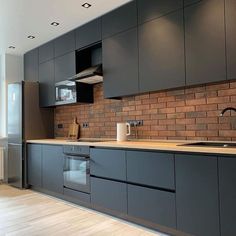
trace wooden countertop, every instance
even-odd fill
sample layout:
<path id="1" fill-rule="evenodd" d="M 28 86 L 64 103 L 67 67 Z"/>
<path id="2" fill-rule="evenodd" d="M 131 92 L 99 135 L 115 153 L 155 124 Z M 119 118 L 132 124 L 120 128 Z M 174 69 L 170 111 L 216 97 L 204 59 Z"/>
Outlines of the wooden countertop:
<path id="1" fill-rule="evenodd" d="M 81 145 L 97 147 L 110 148 L 119 148 L 130 149 L 147 150 L 164 151 L 185 152 L 198 153 L 226 155 L 236 155 L 236 148 L 232 148 L 226 147 L 228 148 L 216 147 L 204 147 L 184 146 L 179 145 L 189 143 L 194 143 L 198 141 L 183 141 L 175 140 L 177 141 L 163 140 L 131 140 L 123 142 L 111 141 L 109 140 L 105 141 L 101 141 L 95 142 L 88 141 L 91 139 L 81 142 L 77 142 L 69 141 L 61 139 L 42 139 L 40 140 L 28 140 L 27 143 L 37 144 L 60 145 Z M 231 142 L 234 143 L 236 142 Z"/>

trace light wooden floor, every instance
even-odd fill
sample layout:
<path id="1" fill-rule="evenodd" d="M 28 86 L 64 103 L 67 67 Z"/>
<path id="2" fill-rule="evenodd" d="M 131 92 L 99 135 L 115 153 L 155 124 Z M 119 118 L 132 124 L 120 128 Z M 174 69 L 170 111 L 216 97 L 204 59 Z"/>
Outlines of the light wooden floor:
<path id="1" fill-rule="evenodd" d="M 0 185 L 0 236 L 10 235 L 29 236 L 69 236 L 73 235 L 86 236 L 149 236 L 155 235 L 164 236 L 164 234 L 159 234 L 144 228 L 101 214 L 97 212 L 70 204 L 51 197 L 28 190 L 20 190 L 4 185 Z"/>

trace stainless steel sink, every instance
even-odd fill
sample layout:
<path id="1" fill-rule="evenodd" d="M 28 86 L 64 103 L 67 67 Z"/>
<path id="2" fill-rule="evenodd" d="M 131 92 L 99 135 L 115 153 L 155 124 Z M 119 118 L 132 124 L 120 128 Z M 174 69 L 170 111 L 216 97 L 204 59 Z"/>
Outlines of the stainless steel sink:
<path id="1" fill-rule="evenodd" d="M 177 145 L 180 146 L 185 146 L 200 147 L 209 147 L 224 148 L 236 148 L 236 143 L 224 142 L 197 142 L 193 143 L 190 143 Z"/>

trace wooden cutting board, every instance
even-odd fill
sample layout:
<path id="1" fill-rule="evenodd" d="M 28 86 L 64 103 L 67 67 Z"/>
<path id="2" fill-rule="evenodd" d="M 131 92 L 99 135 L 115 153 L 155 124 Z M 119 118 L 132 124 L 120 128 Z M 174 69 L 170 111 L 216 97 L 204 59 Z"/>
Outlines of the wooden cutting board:
<path id="1" fill-rule="evenodd" d="M 77 122 L 76 116 L 73 120 L 73 123 L 69 125 L 68 139 L 73 140 L 77 140 L 79 137 L 80 126 L 79 125 Z"/>

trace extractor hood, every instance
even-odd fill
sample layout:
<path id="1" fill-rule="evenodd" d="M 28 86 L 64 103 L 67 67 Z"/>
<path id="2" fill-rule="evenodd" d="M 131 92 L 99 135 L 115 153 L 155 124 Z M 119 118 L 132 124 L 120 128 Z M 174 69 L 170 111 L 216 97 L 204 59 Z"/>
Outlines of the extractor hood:
<path id="1" fill-rule="evenodd" d="M 102 64 L 98 64 L 100 65 L 93 66 L 86 69 L 82 71 L 74 76 L 73 76 L 72 80 L 83 83 L 92 84 L 94 84 L 102 82 L 103 80 Z"/>

